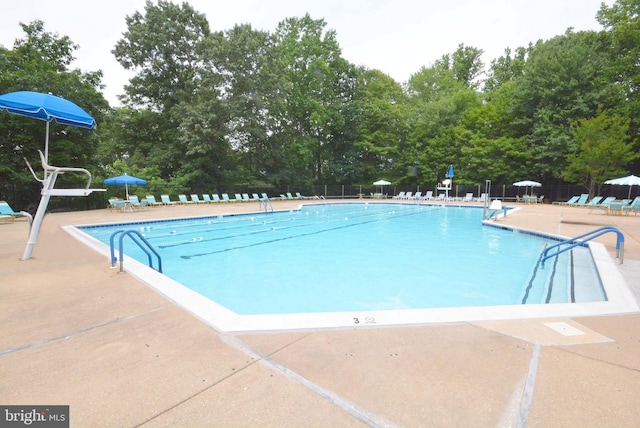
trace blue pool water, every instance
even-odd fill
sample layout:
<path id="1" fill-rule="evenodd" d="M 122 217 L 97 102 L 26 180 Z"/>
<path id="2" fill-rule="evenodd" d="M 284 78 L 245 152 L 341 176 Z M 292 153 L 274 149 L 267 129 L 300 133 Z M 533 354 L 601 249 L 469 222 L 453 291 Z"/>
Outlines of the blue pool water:
<path id="1" fill-rule="evenodd" d="M 483 210 L 479 208 L 397 204 L 350 204 L 309 205 L 299 210 L 99 226 L 81 227 L 84 232 L 107 244 L 113 231 L 129 229 L 140 231 L 161 256 L 164 274 L 238 314 L 261 314 L 350 311 L 550 303 L 566 303 L 574 300 L 575 266 L 580 265 L 580 301 L 603 301 L 605 297 L 588 249 L 579 247 L 562 255 L 542 270 L 539 265 L 540 254 L 546 246 L 558 242 L 544 237 L 482 225 Z M 125 255 L 147 264 L 147 256 L 126 238 Z"/>

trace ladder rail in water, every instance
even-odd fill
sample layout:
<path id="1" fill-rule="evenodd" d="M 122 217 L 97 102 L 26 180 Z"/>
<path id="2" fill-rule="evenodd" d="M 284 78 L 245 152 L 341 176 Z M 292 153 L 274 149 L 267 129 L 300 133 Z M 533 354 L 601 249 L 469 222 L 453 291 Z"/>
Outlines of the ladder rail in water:
<path id="1" fill-rule="evenodd" d="M 115 257 L 115 248 L 114 241 L 116 236 L 120 233 L 119 242 L 119 252 L 120 272 L 124 272 L 123 261 L 124 257 L 123 250 L 123 241 L 125 236 L 129 236 L 136 245 L 145 252 L 148 258 L 149 267 L 153 268 L 152 253 L 157 257 L 158 263 L 158 272 L 162 273 L 162 262 L 161 257 L 159 254 L 140 232 L 130 229 L 132 230 L 119 230 L 111 234 L 109 241 L 110 242 L 111 265 L 114 266 L 117 260 Z"/>

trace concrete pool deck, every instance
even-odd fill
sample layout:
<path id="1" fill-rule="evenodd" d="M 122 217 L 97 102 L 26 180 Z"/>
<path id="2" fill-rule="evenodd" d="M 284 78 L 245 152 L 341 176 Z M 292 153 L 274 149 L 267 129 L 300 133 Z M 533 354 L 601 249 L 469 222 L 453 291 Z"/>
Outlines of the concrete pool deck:
<path id="1" fill-rule="evenodd" d="M 154 208 L 134 213 L 113 213 L 106 210 L 47 214 L 31 261 L 21 261 L 29 226 L 23 221 L 0 225 L 0 320 L 0 404 L 70 404 L 71 426 L 548 426 L 637 426 L 640 413 L 640 313 L 604 316 L 448 323 L 406 327 L 360 328 L 251 334 L 227 334 L 218 332 L 128 274 L 118 274 L 102 256 L 71 237 L 62 227 L 67 225 L 251 211 L 260 211 L 257 202 L 219 205 L 191 205 Z M 625 263 L 619 269 L 637 298 L 640 294 L 640 218 L 612 216 L 575 207 L 525 205 L 499 222 L 564 236 L 575 236 L 603 225 L 617 226 L 625 235 Z M 614 255 L 615 235 L 597 238 Z M 300 201 L 275 201 L 274 208 L 296 207 Z"/>

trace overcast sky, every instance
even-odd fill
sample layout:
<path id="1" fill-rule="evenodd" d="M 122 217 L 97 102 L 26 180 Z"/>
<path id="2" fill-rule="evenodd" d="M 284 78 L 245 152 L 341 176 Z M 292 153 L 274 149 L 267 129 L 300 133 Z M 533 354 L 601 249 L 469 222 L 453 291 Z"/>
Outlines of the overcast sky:
<path id="1" fill-rule="evenodd" d="M 302 0 L 189 0 L 195 10 L 206 15 L 212 31 L 229 30 L 236 24 L 250 23 L 254 28 L 273 32 L 279 22 L 288 17 L 300 17 L 307 13 L 314 19 L 324 18 L 328 29 L 335 29 L 344 57 L 352 63 L 382 70 L 401 84 L 423 66 L 428 66 L 445 54 L 454 52 L 460 43 L 484 50 L 483 62 L 488 65 L 490 61 L 502 55 L 507 47 L 514 48 L 562 34 L 571 26 L 576 30 L 602 30 L 595 17 L 602 0 Z M 83 0 L 20 0 L 4 6 L 0 18 L 0 45 L 11 49 L 15 39 L 25 37 L 19 23 L 29 23 L 38 18 L 45 22 L 45 31 L 68 37 L 79 46 L 73 67 L 86 71 L 104 70 L 105 97 L 114 106 L 118 104 L 116 97 L 130 76 L 115 60 L 111 51 L 126 30 L 125 17 L 137 11 L 144 12 L 145 0 L 110 0 L 98 2 Z"/>

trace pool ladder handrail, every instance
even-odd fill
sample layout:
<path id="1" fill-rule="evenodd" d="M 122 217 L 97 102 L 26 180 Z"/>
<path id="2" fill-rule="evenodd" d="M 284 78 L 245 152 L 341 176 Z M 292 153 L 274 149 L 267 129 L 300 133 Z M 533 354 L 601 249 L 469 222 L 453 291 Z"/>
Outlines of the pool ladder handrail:
<path id="1" fill-rule="evenodd" d="M 272 212 L 274 211 L 273 207 L 269 198 L 262 198 L 264 199 L 260 199 L 259 201 L 261 208 L 264 207 L 264 211 L 267 212 L 268 212 L 270 208 L 271 213 Z"/>
<path id="2" fill-rule="evenodd" d="M 544 263 L 547 259 L 551 258 L 578 246 L 582 246 L 587 242 L 600 236 L 611 232 L 616 233 L 617 237 L 616 248 L 616 258 L 620 259 L 620 264 L 623 264 L 624 258 L 624 236 L 620 230 L 612 226 L 605 226 L 575 237 L 566 240 L 554 245 L 547 247 L 542 254 L 541 267 L 544 268 Z M 549 251 L 555 248 L 559 249 L 552 254 L 549 255 Z M 560 248 L 563 245 L 569 245 L 568 247 Z M 578 240 L 582 238 L 587 238 L 583 240 Z"/>
<path id="3" fill-rule="evenodd" d="M 114 242 L 116 235 L 120 234 L 119 241 L 119 251 L 120 273 L 124 272 L 123 261 L 124 257 L 123 252 L 123 240 L 125 236 L 129 236 L 133 242 L 147 254 L 149 263 L 149 267 L 154 268 L 153 265 L 151 253 L 152 253 L 157 257 L 158 265 L 157 271 L 162 273 L 162 262 L 161 257 L 157 252 L 141 233 L 136 230 L 131 229 L 129 230 L 119 230 L 111 234 L 110 239 L 111 266 L 115 268 L 116 260 L 114 250 L 115 249 Z"/>

